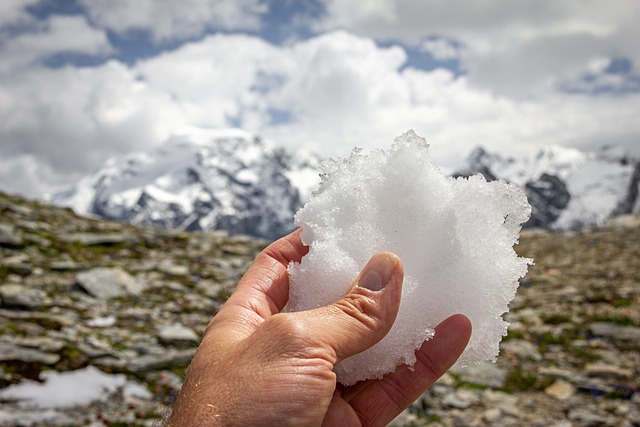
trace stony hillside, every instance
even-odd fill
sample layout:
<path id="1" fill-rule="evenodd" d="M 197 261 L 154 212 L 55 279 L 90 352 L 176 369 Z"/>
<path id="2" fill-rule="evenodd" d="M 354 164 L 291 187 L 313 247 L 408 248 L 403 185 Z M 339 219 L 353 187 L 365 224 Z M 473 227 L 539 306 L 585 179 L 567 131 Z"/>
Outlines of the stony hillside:
<path id="1" fill-rule="evenodd" d="M 79 217 L 67 210 L 0 194 L 0 426 L 57 425 L 129 426 L 152 425 L 160 409 L 172 400 L 202 332 L 264 242 L 217 233 L 186 233 L 160 229 L 142 228 Z M 613 227 L 565 234 L 531 233 L 523 235 L 518 252 L 537 261 L 521 286 L 507 319 L 512 323 L 497 363 L 458 369 L 448 374 L 395 421 L 397 425 L 494 426 L 639 426 L 640 418 L 640 225 L 631 217 Z M 38 391 L 48 387 L 63 398 L 44 397 Z M 86 385 L 101 387 L 93 397 Z M 29 381 L 47 378 L 42 387 Z"/>

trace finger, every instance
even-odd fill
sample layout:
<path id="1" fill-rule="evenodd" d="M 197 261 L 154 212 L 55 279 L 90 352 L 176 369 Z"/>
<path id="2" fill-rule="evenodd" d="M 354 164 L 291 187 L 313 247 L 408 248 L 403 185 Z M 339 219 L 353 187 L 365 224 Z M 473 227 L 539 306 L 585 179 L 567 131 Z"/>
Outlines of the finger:
<path id="1" fill-rule="evenodd" d="M 380 380 L 371 382 L 366 388 L 360 390 L 358 394 L 350 398 L 350 404 L 361 417 L 363 425 L 385 425 L 393 419 L 416 399 L 451 367 L 463 352 L 469 340 L 471 333 L 471 324 L 468 318 L 458 314 L 447 318 L 436 327 L 436 333 L 433 339 L 426 341 L 416 353 L 417 360 L 412 371 L 406 364 L 400 367 Z"/>
<path id="2" fill-rule="evenodd" d="M 387 334 L 396 318 L 400 302 L 403 277 L 403 266 L 399 258 L 390 252 L 375 254 L 369 261 L 356 280 L 351 290 L 339 301 L 328 306 L 295 314 L 304 327 L 307 339 L 317 347 L 329 350 L 329 360 L 334 364 L 344 359 L 367 349 L 379 341 Z"/>
<path id="3" fill-rule="evenodd" d="M 287 268 L 290 261 L 299 262 L 308 251 L 308 247 L 303 244 L 300 237 L 301 228 L 274 242 L 257 255 L 253 263 L 241 279 L 232 295 L 214 319 L 216 325 L 229 321 L 241 326 L 239 332 L 244 335 L 252 333 L 259 324 L 272 315 L 281 311 L 288 301 L 289 285 L 289 280 Z"/>

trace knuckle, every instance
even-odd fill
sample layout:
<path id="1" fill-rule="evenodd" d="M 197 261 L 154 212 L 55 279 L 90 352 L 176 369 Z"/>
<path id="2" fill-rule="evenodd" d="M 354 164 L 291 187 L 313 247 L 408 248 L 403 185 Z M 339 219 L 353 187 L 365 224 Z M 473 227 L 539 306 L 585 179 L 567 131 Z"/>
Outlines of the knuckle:
<path id="1" fill-rule="evenodd" d="M 293 337 L 304 336 L 306 327 L 303 322 L 298 321 L 294 316 L 288 316 L 285 314 L 276 314 L 265 321 L 265 327 L 276 334 L 276 335 Z"/>
<path id="2" fill-rule="evenodd" d="M 368 329 L 373 330 L 377 330 L 382 322 L 379 315 L 378 303 L 372 298 L 362 294 L 352 293 L 336 303 L 336 306 L 343 312 L 360 323 Z"/>

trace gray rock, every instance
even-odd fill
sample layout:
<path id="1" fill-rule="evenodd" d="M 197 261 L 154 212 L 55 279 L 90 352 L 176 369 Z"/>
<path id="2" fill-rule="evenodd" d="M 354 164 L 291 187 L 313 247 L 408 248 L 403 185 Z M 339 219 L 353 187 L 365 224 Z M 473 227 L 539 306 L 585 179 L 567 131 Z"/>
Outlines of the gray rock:
<path id="1" fill-rule="evenodd" d="M 462 368 L 454 368 L 452 371 L 458 374 L 463 382 L 471 383 L 496 388 L 503 387 L 507 376 L 507 370 L 491 362 L 486 362 Z"/>
<path id="2" fill-rule="evenodd" d="M 48 312 L 50 313 L 24 311 L 8 310 L 0 309 L 0 317 L 2 317 L 14 320 L 24 320 L 33 322 L 44 326 L 48 329 L 58 329 L 64 327 L 72 326 L 76 324 L 78 319 L 78 314 L 74 311 L 64 310 L 66 311 Z"/>
<path id="3" fill-rule="evenodd" d="M 59 239 L 66 242 L 73 242 L 88 246 L 97 245 L 109 245 L 123 243 L 136 243 L 138 239 L 135 235 L 124 233 L 104 233 L 106 234 L 98 233 L 73 233 L 71 234 L 63 235 L 59 236 Z"/>
<path id="4" fill-rule="evenodd" d="M 163 261 L 157 266 L 158 270 L 173 276 L 185 276 L 189 274 L 189 268 L 185 265 L 181 265 L 175 264 L 169 261 Z"/>
<path id="5" fill-rule="evenodd" d="M 482 414 L 482 418 L 485 422 L 493 424 L 495 422 L 502 416 L 502 412 L 497 408 L 490 408 L 485 410 Z"/>
<path id="6" fill-rule="evenodd" d="M 588 376 L 608 378 L 615 379 L 631 379 L 633 375 L 633 371 L 630 369 L 626 369 L 618 367 L 618 366 L 600 363 L 590 363 L 585 365 L 585 371 Z"/>
<path id="7" fill-rule="evenodd" d="M 542 358 L 538 350 L 538 347 L 529 341 L 524 340 L 520 339 L 511 339 L 513 340 L 503 341 L 500 345 L 501 349 L 508 357 L 513 356 L 524 359 L 528 359 L 534 361 L 540 361 Z"/>
<path id="8" fill-rule="evenodd" d="M 78 271 L 86 268 L 86 264 L 76 262 L 72 260 L 62 260 L 56 261 L 51 263 L 49 267 L 51 270 L 58 271 Z"/>
<path id="9" fill-rule="evenodd" d="M 206 280 L 200 280 L 196 285 L 196 289 L 202 293 L 206 296 L 210 298 L 217 298 L 224 289 L 226 289 L 226 286 L 220 283 L 214 282 L 215 281 L 204 279 Z"/>
<path id="10" fill-rule="evenodd" d="M 166 345 L 183 346 L 196 345 L 199 341 L 199 336 L 191 329 L 178 323 L 170 325 L 165 325 L 160 327 L 158 333 L 158 337 L 161 342 Z"/>
<path id="11" fill-rule="evenodd" d="M 26 254 L 22 253 L 17 255 L 5 258 L 2 262 L 2 265 L 8 270 L 13 273 L 17 274 L 21 276 L 25 276 L 31 274 L 33 270 L 29 262 L 29 258 Z"/>
<path id="12" fill-rule="evenodd" d="M 0 223 L 0 247 L 4 246 L 5 247 L 14 248 L 23 246 L 24 242 L 22 236 L 15 229 L 14 225 L 4 223 Z"/>
<path id="13" fill-rule="evenodd" d="M 157 370 L 160 370 L 178 365 L 186 365 L 192 359 L 196 351 L 196 347 L 177 351 L 166 351 L 162 353 L 158 353 L 148 354 L 132 360 L 127 365 L 127 369 L 135 373 L 139 373 Z"/>
<path id="14" fill-rule="evenodd" d="M 446 406 L 461 409 L 465 409 L 476 403 L 478 400 L 478 396 L 473 391 L 466 389 L 460 389 L 452 393 L 450 393 L 445 396 L 442 403 Z"/>
<path id="15" fill-rule="evenodd" d="M 18 361 L 30 363 L 41 363 L 49 365 L 55 364 L 60 360 L 60 356 L 57 354 L 44 352 L 36 349 L 26 348 L 10 342 L 4 341 L 0 341 L 0 361 Z"/>
<path id="16" fill-rule="evenodd" d="M 609 418 L 593 412 L 585 408 L 575 408 L 570 410 L 567 416 L 569 420 L 574 421 L 579 421 L 581 426 L 600 426 L 605 425 L 609 422 Z"/>
<path id="17" fill-rule="evenodd" d="M 100 299 L 107 299 L 120 296 L 133 295 L 139 295 L 144 290 L 144 286 L 132 276 L 120 268 L 96 268 L 85 272 L 77 273 L 75 282 L 91 295 Z"/>
<path id="18" fill-rule="evenodd" d="M 631 343 L 640 343 L 640 327 L 628 326 L 622 326 L 606 322 L 597 322 L 591 324 L 589 327 L 595 336 L 610 338 L 614 340 L 630 342 Z"/>
<path id="19" fill-rule="evenodd" d="M 15 344 L 22 346 L 20 347 L 34 348 L 44 352 L 51 353 L 55 353 L 60 351 L 64 347 L 65 343 L 64 341 L 46 336 L 32 336 L 30 337 L 15 337 L 14 340 Z"/>
<path id="20" fill-rule="evenodd" d="M 15 308 L 34 309 L 40 307 L 47 295 L 42 290 L 29 287 L 19 284 L 6 284 L 1 286 L 0 287 L 0 306 L 7 308 Z"/>
<path id="21" fill-rule="evenodd" d="M 485 390 L 482 395 L 482 399 L 488 406 L 498 408 L 504 414 L 519 418 L 521 415 L 517 405 L 518 403 L 518 397 L 504 392 L 492 390 Z"/>

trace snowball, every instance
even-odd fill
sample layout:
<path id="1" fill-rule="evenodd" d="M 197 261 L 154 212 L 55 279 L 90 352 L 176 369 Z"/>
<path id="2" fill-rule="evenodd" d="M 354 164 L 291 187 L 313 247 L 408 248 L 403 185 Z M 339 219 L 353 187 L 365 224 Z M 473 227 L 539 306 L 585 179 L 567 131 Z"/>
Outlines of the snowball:
<path id="1" fill-rule="evenodd" d="M 327 305 L 341 299 L 372 255 L 385 250 L 396 253 L 404 263 L 405 276 L 399 314 L 389 334 L 375 346 L 343 361 L 335 367 L 338 380 L 347 386 L 364 379 L 380 378 L 402 364 L 413 366 L 416 360 L 415 351 L 424 341 L 433 338 L 437 324 L 452 314 L 462 313 L 472 321 L 473 331 L 469 344 L 457 364 L 464 365 L 497 358 L 501 336 L 506 335 L 508 323 L 502 318 L 515 294 L 519 279 L 525 275 L 532 260 L 518 257 L 513 249 L 523 222 L 528 219 L 531 209 L 522 188 L 499 181 L 488 182 L 480 175 L 464 178 L 453 178 L 443 175 L 429 160 L 427 143 L 411 130 L 396 139 L 390 150 L 378 150 L 368 154 L 355 148 L 349 159 L 325 160 L 322 165 L 324 174 L 319 189 L 295 217 L 295 223 L 303 228 L 302 240 L 311 250 L 299 263 L 290 263 L 290 311 L 300 311 Z"/>

